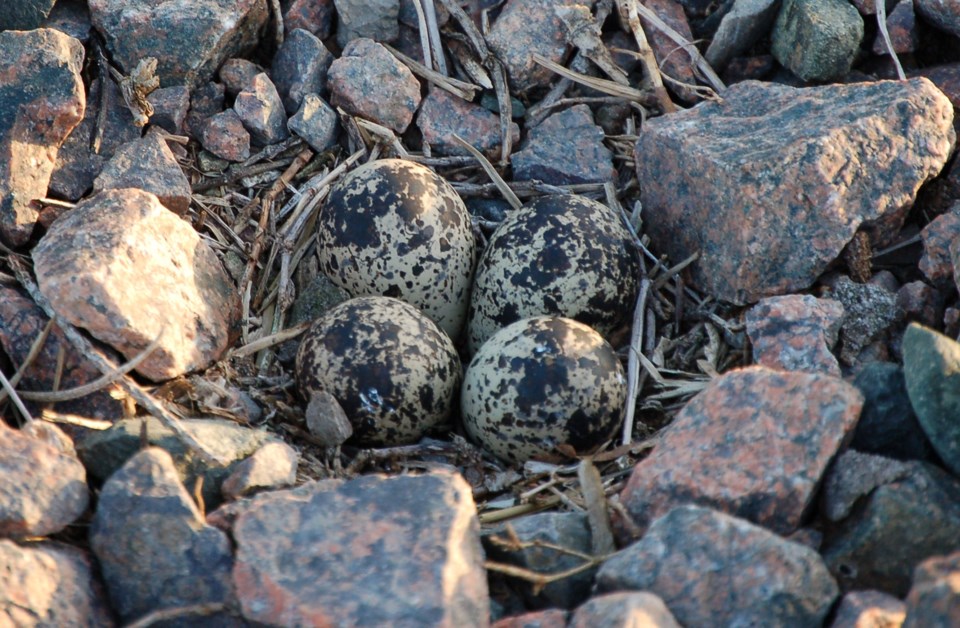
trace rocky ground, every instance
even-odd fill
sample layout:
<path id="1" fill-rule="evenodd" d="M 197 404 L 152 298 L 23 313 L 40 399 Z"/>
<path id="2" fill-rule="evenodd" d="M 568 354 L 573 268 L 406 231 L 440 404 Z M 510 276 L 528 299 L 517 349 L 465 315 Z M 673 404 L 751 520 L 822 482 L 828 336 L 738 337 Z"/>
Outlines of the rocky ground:
<path id="1" fill-rule="evenodd" d="M 960 344 L 960 167 L 955 159 L 960 98 L 960 8 L 934 0 L 728 0 L 505 0 L 195 0 L 27 0 L 0 17 L 0 560 L 0 623 L 21 626 L 183 625 L 534 626 L 960 626 L 960 439 Z"/>

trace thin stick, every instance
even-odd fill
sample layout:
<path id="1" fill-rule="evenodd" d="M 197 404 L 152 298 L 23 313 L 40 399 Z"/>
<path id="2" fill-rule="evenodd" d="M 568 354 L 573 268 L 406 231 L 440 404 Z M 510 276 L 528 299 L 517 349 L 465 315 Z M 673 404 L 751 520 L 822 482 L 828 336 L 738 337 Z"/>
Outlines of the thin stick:
<path id="1" fill-rule="evenodd" d="M 15 406 L 27 422 L 32 422 L 34 419 L 25 406 L 15 390 L 1 370 L 0 371 L 0 385 L 2 388 L 10 397 Z"/>
<path id="2" fill-rule="evenodd" d="M 895 65 L 897 71 L 898 77 L 901 81 L 906 80 L 905 74 L 901 64 L 895 51 L 887 27 L 887 18 L 885 4 L 885 0 L 875 0 L 877 23 L 887 49 Z"/>
<path id="3" fill-rule="evenodd" d="M 617 0 L 618 9 L 622 20 L 629 28 L 633 35 L 640 54 L 640 61 L 643 66 L 646 75 L 653 89 L 657 102 L 665 113 L 676 111 L 676 107 L 672 102 L 664 86 L 653 51 L 649 44 L 638 16 L 638 0 Z"/>
<path id="4" fill-rule="evenodd" d="M 387 44 L 381 44 L 416 75 L 465 100 L 472 101 L 476 95 L 480 91 L 480 87 L 442 74 L 405 55 Z"/>
<path id="5" fill-rule="evenodd" d="M 40 353 L 51 331 L 54 324 L 53 320 L 49 319 L 41 332 L 34 341 L 26 357 L 9 381 L 10 385 L 15 388 L 18 384 L 26 371 L 35 360 Z M 0 402 L 6 398 L 6 392 L 0 389 Z"/>
<path id="6" fill-rule="evenodd" d="M 488 160 L 484 157 L 482 153 L 458 135 L 454 134 L 453 139 L 473 156 L 484 170 L 513 209 L 519 209 L 523 204 Z"/>
<path id="7" fill-rule="evenodd" d="M 306 331 L 309 327 L 312 321 L 306 321 L 295 326 L 253 341 L 230 352 L 228 356 L 232 358 L 239 357 L 243 357 L 254 354 L 298 336 Z"/>
<path id="8" fill-rule="evenodd" d="M 628 362 L 628 387 L 624 422 L 621 443 L 625 445 L 631 442 L 635 415 L 635 408 L 639 391 L 639 380 L 641 348 L 641 343 L 643 338 L 644 314 L 646 307 L 646 302 L 651 283 L 649 279 L 645 277 L 641 280 L 641 284 L 634 313 L 633 324 Z"/>

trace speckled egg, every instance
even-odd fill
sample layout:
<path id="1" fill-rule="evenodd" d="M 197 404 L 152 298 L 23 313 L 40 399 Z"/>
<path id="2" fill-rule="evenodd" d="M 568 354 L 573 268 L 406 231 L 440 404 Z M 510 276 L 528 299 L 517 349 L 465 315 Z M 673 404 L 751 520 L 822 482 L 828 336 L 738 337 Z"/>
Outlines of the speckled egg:
<path id="1" fill-rule="evenodd" d="M 579 453 L 587 453 L 616 436 L 621 425 L 626 392 L 626 378 L 615 351 L 600 334 L 588 326 L 568 318 L 541 316 L 518 321 L 496 332 L 475 354 L 465 374 L 461 395 L 463 423 L 469 435 L 497 457 L 510 462 L 521 463 L 531 458 L 549 459 L 557 456 L 557 445 L 568 444 Z"/>
<path id="2" fill-rule="evenodd" d="M 618 215 L 611 209 L 593 200 L 572 194 L 541 197 L 508 216 L 495 231 L 477 265 L 467 323 L 470 352 L 474 352 L 496 331 L 517 320 L 538 315 L 552 315 L 572 318 L 591 326 L 604 335 L 608 335 L 631 316 L 639 288 L 640 260 L 629 233 Z"/>
<path id="3" fill-rule="evenodd" d="M 355 298 L 336 306 L 314 322 L 304 336 L 297 354 L 295 369 L 298 388 L 306 400 L 316 391 L 327 391 L 339 401 L 354 429 L 354 443 L 367 446 L 392 446 L 416 441 L 428 430 L 448 420 L 459 391 L 461 379 L 461 363 L 451 340 L 427 317 L 411 305 L 393 298 L 376 296 Z"/>
<path id="4" fill-rule="evenodd" d="M 343 178 L 331 192 L 318 219 L 318 249 L 321 271 L 352 296 L 380 295 L 398 298 L 416 306 L 453 339 L 458 337 L 464 326 L 476 253 L 476 245 L 468 212 L 458 194 L 447 182 L 424 165 L 397 159 L 384 159 L 360 166 Z"/>

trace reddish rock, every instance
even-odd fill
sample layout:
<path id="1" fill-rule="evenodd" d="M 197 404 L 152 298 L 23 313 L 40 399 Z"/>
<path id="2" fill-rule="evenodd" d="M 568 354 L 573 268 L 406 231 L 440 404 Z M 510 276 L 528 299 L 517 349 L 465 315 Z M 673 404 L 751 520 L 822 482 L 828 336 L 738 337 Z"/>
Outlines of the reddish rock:
<path id="1" fill-rule="evenodd" d="M 220 81 L 224 86 L 226 94 L 234 97 L 241 91 L 252 84 L 254 78 L 259 74 L 264 72 L 263 68 L 249 60 L 240 58 L 231 58 L 224 62 L 220 68 L 218 74 Z"/>
<path id="2" fill-rule="evenodd" d="M 192 88 L 210 79 L 225 59 L 246 53 L 258 43 L 261 30 L 266 27 L 269 15 L 267 0 L 193 0 L 189 2 L 178 0 L 156 0 L 144 3 L 137 0 L 88 0 L 93 25 L 103 36 L 114 61 L 126 72 L 131 72 L 140 60 L 151 56 L 158 60 L 157 74 L 163 87 L 182 83 Z"/>
<path id="3" fill-rule="evenodd" d="M 237 291 L 215 254 L 190 225 L 165 208 L 153 195 L 136 189 L 109 190 L 84 201 L 54 223 L 32 253 L 40 290 L 59 314 L 73 324 L 83 328 L 130 359 L 137 355 L 163 332 L 158 348 L 136 369 L 142 375 L 159 382 L 208 365 L 218 359 L 228 345 L 230 332 L 239 314 Z"/>
<path id="4" fill-rule="evenodd" d="M 951 63 L 942 65 L 929 67 L 909 72 L 908 77 L 922 76 L 927 78 L 931 81 L 945 94 L 952 104 L 955 110 L 960 109 L 960 63 Z M 954 129 L 960 134 L 960 118 L 954 118 Z M 955 159 L 954 168 L 958 167 Z"/>
<path id="5" fill-rule="evenodd" d="M 904 314 L 908 322 L 918 322 L 929 327 L 936 327 L 943 320 L 944 306 L 944 294 L 922 281 L 917 280 L 903 285 L 897 292 L 896 296 L 897 306 Z"/>
<path id="6" fill-rule="evenodd" d="M 745 314 L 747 334 L 751 341 L 754 362 L 774 369 L 790 371 L 819 372 L 837 376 L 841 374 L 839 365 L 830 348 L 836 343 L 844 311 L 840 302 L 830 299 L 818 299 L 809 295 L 788 295 L 780 297 L 770 297 L 762 300 Z"/>
<path id="7" fill-rule="evenodd" d="M 77 519 L 86 509 L 89 498 L 85 470 L 77 457 L 70 440 L 55 426 L 40 422 L 29 423 L 23 430 L 14 430 L 0 420 L 0 536 L 9 537 L 42 536 L 58 532 Z"/>
<path id="8" fill-rule="evenodd" d="M 499 116 L 484 108 L 464 100 L 442 89 L 433 88 L 422 102 L 417 117 L 417 126 L 421 131 L 424 143 L 429 144 L 432 152 L 439 155 L 469 155 L 468 151 L 453 140 L 453 134 L 458 135 L 475 148 L 490 156 L 499 155 L 500 145 L 500 127 Z M 515 123 L 511 123 L 511 135 L 514 143 L 519 140 L 519 128 Z"/>
<path id="9" fill-rule="evenodd" d="M 301 28 L 311 32 L 322 40 L 327 39 L 332 33 L 333 18 L 336 12 L 333 0 L 293 0 L 283 14 L 284 25 L 286 34 L 296 29 Z"/>
<path id="10" fill-rule="evenodd" d="M 199 139 L 202 133 L 206 119 L 224 110 L 225 98 L 225 88 L 222 83 L 208 82 L 192 90 L 191 95 L 190 109 L 186 119 L 186 128 L 193 137 Z"/>
<path id="11" fill-rule="evenodd" d="M 894 8 L 887 15 L 887 28 L 894 51 L 897 55 L 913 53 L 919 48 L 919 33 L 917 28 L 914 2 L 907 2 L 898 2 Z M 872 53 L 879 55 L 889 55 L 889 50 L 882 35 L 878 32 L 872 47 Z"/>
<path id="12" fill-rule="evenodd" d="M 111 627 L 115 624 L 104 594 L 94 575 L 90 560 L 85 552 L 67 545 L 47 542 L 18 544 L 8 540 L 0 540 L 0 626 L 68 626 Z"/>
<path id="13" fill-rule="evenodd" d="M 549 86 L 556 74 L 533 61 L 533 54 L 537 53 L 552 61 L 559 63 L 563 61 L 569 50 L 566 33 L 562 22 L 555 12 L 557 8 L 577 5 L 579 0 L 512 0 L 507 3 L 486 37 L 490 51 L 496 55 L 505 66 L 513 93 L 526 94 L 532 90 Z"/>
<path id="14" fill-rule="evenodd" d="M 592 628 L 600 626 L 611 628 L 631 628 L 637 626 L 648 628 L 681 628 L 662 599 L 651 593 L 638 591 L 636 592 L 619 592 L 595 596 L 576 610 L 569 624 L 569 628 Z"/>
<path id="15" fill-rule="evenodd" d="M 286 116 L 284 112 L 284 107 L 276 88 L 270 79 L 264 72 L 256 76 L 251 83 L 237 95 L 233 107 L 245 127 L 250 134 L 251 141 L 256 145 L 265 146 L 279 142 L 289 136 L 286 126 Z"/>
<path id="16" fill-rule="evenodd" d="M 601 183 L 612 181 L 615 174 L 612 152 L 603 144 L 604 131 L 594 121 L 592 113 L 587 105 L 579 104 L 547 117 L 542 123 L 530 130 L 521 150 L 515 152 L 512 158 L 514 180 L 539 180 L 545 183 L 560 185 L 580 183 Z"/>
<path id="17" fill-rule="evenodd" d="M 202 515 L 181 483 L 169 454 L 157 448 L 147 448 L 138 453 L 104 484 L 90 528 L 90 545 L 100 565 L 113 608 L 126 624 L 156 610 L 204 604 L 225 604 L 233 601 L 230 576 L 233 563 L 230 542 L 222 531 L 205 524 Z"/>
<path id="18" fill-rule="evenodd" d="M 89 383 L 101 376 L 100 370 L 80 355 L 66 339 L 58 326 L 54 325 L 39 353 L 24 373 L 18 389 L 28 391 L 52 391 L 59 377 L 60 389 L 69 389 Z M 16 367 L 25 362 L 37 337 L 41 334 L 49 319 L 40 308 L 14 288 L 0 285 L 0 348 Z M 78 399 L 53 404 L 53 409 L 59 412 L 100 419 L 111 420 L 120 418 L 123 414 L 122 402 L 110 394 L 117 386 L 110 386 Z M 36 404 L 24 401 L 31 412 L 35 412 Z M 58 366 L 61 349 L 64 353 L 62 365 Z"/>
<path id="19" fill-rule="evenodd" d="M 326 92 L 327 74 L 334 57 L 319 39 L 307 30 L 298 29 L 289 33 L 274 57 L 270 74 L 282 99 L 287 112 L 292 114 L 299 109 L 305 97 L 310 94 L 320 95 Z"/>
<path id="20" fill-rule="evenodd" d="M 0 239 L 9 245 L 22 246 L 30 238 L 39 215 L 39 206 L 34 199 L 45 197 L 60 146 L 84 116 L 85 98 L 80 73 L 84 50 L 78 41 L 56 30 L 39 29 L 31 31 L 0 31 L 0 87 L 5 95 L 0 101 Z"/>
<path id="21" fill-rule="evenodd" d="M 540 611 L 533 611 L 519 615 L 502 618 L 491 625 L 491 628 L 566 628 L 568 612 L 558 609 L 547 609 Z"/>
<path id="22" fill-rule="evenodd" d="M 956 37 L 960 37 L 960 3 L 943 0 L 914 0 L 915 10 L 927 23 L 942 31 L 950 34 Z"/>
<path id="23" fill-rule="evenodd" d="M 699 251 L 700 257 L 691 270 L 695 284 L 718 298 L 742 304 L 808 287 L 839 254 L 862 225 L 877 245 L 890 239 L 901 225 L 921 184 L 937 175 L 951 153 L 956 138 L 952 128 L 953 110 L 948 100 L 928 81 L 917 79 L 904 82 L 885 81 L 798 89 L 780 85 L 745 82 L 729 87 L 722 102 L 707 102 L 685 111 L 648 120 L 634 149 L 646 224 L 653 246 L 677 262 Z"/>
<path id="24" fill-rule="evenodd" d="M 687 626 L 821 626 L 839 592 L 838 588 L 817 552 L 806 546 L 786 540 L 767 530 L 735 517 L 697 506 L 680 506 L 655 521 L 643 538 L 608 559 L 600 569 L 597 579 L 598 591 L 636 590 L 647 591 L 661 597 L 680 625 Z"/>
<path id="25" fill-rule="evenodd" d="M 489 614 L 487 588 L 475 509 L 469 485 L 459 476 L 445 471 L 418 476 L 364 476 L 347 482 L 329 481 L 305 485 L 291 491 L 277 491 L 257 496 L 240 514 L 232 528 L 237 547 L 234 581 L 244 617 L 249 621 L 288 625 L 358 625 L 487 626 Z"/>
<path id="26" fill-rule="evenodd" d="M 230 475 L 224 481 L 221 488 L 224 498 L 234 500 L 260 490 L 281 488 L 293 485 L 296 479 L 296 473 L 299 455 L 291 446 L 279 441 L 266 444 L 236 466 Z"/>
<path id="27" fill-rule="evenodd" d="M 334 108 L 341 107 L 348 113 L 372 120 L 401 134 L 408 127 L 421 100 L 419 82 L 413 74 L 381 45 L 369 39 L 360 38 L 350 42 L 344 49 L 341 57 L 332 62 L 328 72 L 328 88 L 331 94 L 331 104 Z"/>
<path id="28" fill-rule="evenodd" d="M 138 139 L 119 148 L 94 182 L 94 193 L 110 189 L 135 188 L 154 194 L 164 206 L 179 215 L 186 214 L 192 199 L 190 184 L 166 142 L 158 133 L 148 133 L 145 137 Z"/>
<path id="29" fill-rule="evenodd" d="M 661 71 L 676 80 L 691 86 L 697 85 L 698 81 L 690 55 L 678 47 L 677 43 L 648 20 L 640 17 L 642 25 Z M 665 23 L 689 42 L 695 41 L 682 6 L 677 0 L 642 0 L 642 4 L 656 14 Z M 671 84 L 669 88 L 681 98 L 689 102 L 696 102 L 700 100 L 692 89 Z M 635 42 L 630 49 L 635 49 Z"/>
<path id="30" fill-rule="evenodd" d="M 826 467 L 855 426 L 864 399 L 855 387 L 829 375 L 774 371 L 759 365 L 725 373 L 711 382 L 708 387 L 689 402 L 662 433 L 660 442 L 646 459 L 637 464 L 620 499 L 642 530 L 655 518 L 684 503 L 706 504 L 785 534 L 795 531 L 807 512 Z"/>
<path id="31" fill-rule="evenodd" d="M 906 606 L 901 600 L 883 592 L 872 590 L 852 591 L 843 596 L 830 628 L 898 628 L 902 623 L 906 614 Z"/>
<path id="32" fill-rule="evenodd" d="M 936 626 L 948 627 L 960 625 L 960 593 L 957 583 L 960 578 L 960 551 L 946 556 L 931 558 L 920 564 L 915 570 L 913 584 L 906 599 L 906 618 L 903 628 L 928 628 Z"/>
<path id="33" fill-rule="evenodd" d="M 150 118 L 150 122 L 175 135 L 182 135 L 185 131 L 185 124 L 190 104 L 190 90 L 181 84 L 154 90 L 148 95 L 147 100 L 154 108 L 154 113 Z"/>
<path id="34" fill-rule="evenodd" d="M 201 142 L 204 148 L 220 158 L 236 162 L 244 161 L 250 157 L 250 136 L 236 112 L 232 108 L 207 118 L 204 123 L 201 134 Z"/>
<path id="35" fill-rule="evenodd" d="M 951 243 L 956 240 L 960 240 L 960 203 L 953 206 L 952 210 L 937 217 L 924 227 L 920 233 L 923 244 L 924 253 L 919 262 L 919 269 L 930 282 L 939 286 L 946 286 L 953 278 L 954 269 L 950 248 Z"/>

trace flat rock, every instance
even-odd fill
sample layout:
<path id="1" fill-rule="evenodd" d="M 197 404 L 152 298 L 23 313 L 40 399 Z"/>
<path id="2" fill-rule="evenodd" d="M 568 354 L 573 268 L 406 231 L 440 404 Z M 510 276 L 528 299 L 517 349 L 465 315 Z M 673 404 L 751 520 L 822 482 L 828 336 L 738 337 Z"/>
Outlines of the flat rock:
<path id="1" fill-rule="evenodd" d="M 146 448 L 136 455 L 104 483 L 90 528 L 89 543 L 100 565 L 113 608 L 126 624 L 152 611 L 201 604 L 224 604 L 232 601 L 231 569 L 233 565 L 230 542 L 223 532 L 204 523 L 204 518 L 181 483 L 169 454 L 157 448 Z"/>
<path id="2" fill-rule="evenodd" d="M 903 221 L 921 184 L 939 173 L 953 149 L 952 106 L 939 90 L 921 78 L 902 82 L 879 82 L 800 89 L 751 81 L 736 84 L 723 92 L 723 103 L 704 103 L 691 109 L 650 120 L 642 128 L 635 150 L 645 221 L 653 245 L 678 262 L 697 252 L 701 253 L 691 272 L 695 283 L 718 298 L 742 304 L 808 287 L 834 261 L 861 226 L 867 227 L 876 242 L 889 240 Z"/>
<path id="3" fill-rule="evenodd" d="M 326 93 L 327 72 L 334 59 L 333 55 L 317 37 L 307 30 L 297 29 L 289 33 L 274 57 L 270 75 L 281 97 L 287 113 L 292 114 L 297 111 L 308 94 L 320 95 Z"/>
<path id="4" fill-rule="evenodd" d="M 85 94 L 80 74 L 84 53 L 80 42 L 58 31 L 49 28 L 29 31 L 0 31 L 0 126 L 0 239 L 9 245 L 20 246 L 28 242 L 39 216 L 39 206 L 34 199 L 45 197 L 60 146 L 83 118 L 85 106 Z"/>
<path id="5" fill-rule="evenodd" d="M 163 205 L 178 215 L 186 214 L 192 199 L 190 184 L 165 140 L 157 133 L 149 133 L 145 136 L 120 147 L 106 164 L 94 182 L 93 189 L 94 193 L 110 189 L 135 188 L 154 194 Z"/>
<path id="6" fill-rule="evenodd" d="M 231 108 L 206 118 L 203 124 L 201 134 L 201 142 L 204 148 L 214 155 L 223 159 L 236 162 L 244 161 L 250 157 L 250 149 L 251 137 L 235 109 Z"/>
<path id="7" fill-rule="evenodd" d="M 333 61 L 328 71 L 328 84 L 332 107 L 341 107 L 348 113 L 371 120 L 401 133 L 408 127 L 421 100 L 419 82 L 409 69 L 401 63 L 380 44 L 370 39 L 362 38 L 351 41 L 345 48 L 340 58 Z"/>
<path id="8" fill-rule="evenodd" d="M 960 625 L 960 592 L 955 584 L 960 576 L 960 551 L 946 556 L 931 558 L 921 563 L 915 570 L 913 583 L 906 599 L 906 618 L 903 628 L 912 628 L 943 627 Z"/>
<path id="9" fill-rule="evenodd" d="M 266 73 L 261 73 L 254 77 L 251 83 L 237 95 L 233 107 L 245 127 L 250 134 L 251 141 L 256 145 L 265 146 L 279 142 L 289 136 L 286 126 L 286 117 L 282 101 L 276 88 Z"/>
<path id="10" fill-rule="evenodd" d="M 30 423 L 21 430 L 10 428 L 0 420 L 0 537 L 42 536 L 59 532 L 72 523 L 86 510 L 89 499 L 85 470 L 77 457 L 69 438 L 53 425 L 39 422 Z"/>
<path id="11" fill-rule="evenodd" d="M 904 620 L 906 615 L 906 604 L 894 596 L 873 590 L 847 592 L 842 598 L 830 628 L 898 628 Z"/>
<path id="12" fill-rule="evenodd" d="M 798 294 L 764 298 L 746 313 L 745 319 L 747 334 L 751 342 L 754 363 L 777 369 L 789 371 L 820 372 L 836 376 L 841 374 L 839 364 L 831 350 L 837 340 L 843 315 L 843 306 L 839 301 Z"/>
<path id="13" fill-rule="evenodd" d="M 135 369 L 144 376 L 159 382 L 207 366 L 219 358 L 229 344 L 230 332 L 239 315 L 237 291 L 214 253 L 191 226 L 164 207 L 153 195 L 136 189 L 109 190 L 84 201 L 55 222 L 32 252 L 39 288 L 57 312 L 72 324 L 83 328 L 130 359 L 160 336 L 159 347 Z"/>
<path id="14" fill-rule="evenodd" d="M 287 625 L 357 625 L 486 626 L 489 618 L 489 601 L 477 520 L 470 488 L 460 476 L 446 472 L 434 472 L 420 476 L 366 476 L 345 482 L 329 481 L 304 485 L 292 491 L 277 491 L 257 496 L 238 516 L 232 529 L 237 548 L 234 581 L 244 616 L 248 621 Z"/>
<path id="15" fill-rule="evenodd" d="M 956 394 L 960 383 L 960 343 L 930 329 L 912 322 L 904 334 L 902 346 L 906 386 L 912 406 L 922 428 L 947 468 L 956 474 L 960 473 L 960 424 L 956 419 L 960 410 L 960 397 Z"/>
<path id="16" fill-rule="evenodd" d="M 716 378 L 679 412 L 650 455 L 635 466 L 620 500 L 641 529 L 677 505 L 692 502 L 717 508 L 785 534 L 796 531 L 809 508 L 825 469 L 856 424 L 863 398 L 853 386 L 829 375 L 774 371 L 760 365 L 728 372 Z M 770 465 L 770 456 L 776 456 L 777 465 Z"/>
<path id="17" fill-rule="evenodd" d="M 333 0 L 336 10 L 338 21 L 336 34 L 338 46 L 345 49 L 351 41 L 361 38 L 365 38 L 385 42 L 391 42 L 396 40 L 399 34 L 399 17 L 400 0 Z"/>
<path id="18" fill-rule="evenodd" d="M 505 66 L 511 87 L 511 93 L 526 94 L 532 90 L 547 87 L 555 76 L 553 72 L 537 64 L 532 58 L 535 53 L 557 63 L 562 62 L 569 50 L 566 33 L 561 20 L 557 15 L 556 9 L 581 4 L 578 0 L 512 0 L 507 3 L 487 35 L 486 40 L 490 49 Z"/>
<path id="19" fill-rule="evenodd" d="M 937 467 L 926 463 L 912 461 L 906 463 L 910 468 L 905 477 L 876 488 L 856 504 L 849 517 L 830 527 L 825 536 L 821 553 L 831 572 L 845 590 L 862 589 L 877 589 L 901 598 L 908 592 L 914 568 L 927 558 L 960 550 L 960 482 Z"/>
<path id="20" fill-rule="evenodd" d="M 731 10 L 725 14 L 704 56 L 712 67 L 719 71 L 725 68 L 730 60 L 745 53 L 761 38 L 768 35 L 777 16 L 780 4 L 777 0 L 734 0 Z"/>
<path id="21" fill-rule="evenodd" d="M 47 542 L 34 542 L 22 545 L 0 538 L 0 626 L 66 626 L 113 627 L 115 623 L 102 588 L 97 581 L 88 554 L 78 549 L 64 544 Z"/>
<path id="22" fill-rule="evenodd" d="M 846 0 L 784 0 L 773 29 L 771 50 L 775 58 L 785 67 L 805 81 L 833 81 L 844 77 L 850 70 L 864 35 L 863 19 L 855 8 Z"/>
<path id="23" fill-rule="evenodd" d="M 279 442 L 268 442 L 250 456 L 238 463 L 223 483 L 221 489 L 225 499 L 236 499 L 260 490 L 276 489 L 292 486 L 295 482 L 299 456 L 295 449 L 285 443 Z"/>
<path id="24" fill-rule="evenodd" d="M 458 135 L 472 146 L 491 157 L 498 157 L 500 149 L 500 127 L 499 116 L 485 108 L 462 99 L 442 89 L 433 88 L 422 101 L 417 117 L 417 125 L 421 132 L 424 144 L 429 144 L 431 151 L 438 155 L 469 155 L 468 151 L 453 140 L 454 134 Z M 519 139 L 519 128 L 515 123 L 511 123 L 511 135 L 515 143 Z"/>
<path id="25" fill-rule="evenodd" d="M 765 529 L 733 516 L 697 506 L 681 506 L 656 520 L 644 537 L 613 556 L 602 565 L 597 577 L 598 591 L 635 590 L 646 591 L 660 596 L 679 624 L 687 626 L 821 626 L 839 593 L 838 587 L 817 552 L 803 545 L 786 540 Z"/>
<path id="26" fill-rule="evenodd" d="M 590 628 L 601 626 L 612 628 L 626 628 L 640 626 L 647 628 L 681 628 L 660 597 L 648 592 L 618 592 L 595 596 L 576 610 L 569 624 L 569 628 Z"/>
<path id="27" fill-rule="evenodd" d="M 267 0 L 193 0 L 189 2 L 178 0 L 157 0 L 146 3 L 135 0 L 88 0 L 93 25 L 104 38 L 114 61 L 127 73 L 131 72 L 142 58 L 153 57 L 159 60 L 156 73 L 162 86 L 184 84 L 192 88 L 210 79 L 225 60 L 248 52 L 258 43 L 260 31 L 266 26 L 269 16 Z"/>
<path id="28" fill-rule="evenodd" d="M 578 104 L 548 117 L 541 123 L 529 131 L 527 140 L 512 157 L 514 180 L 522 181 L 535 179 L 549 184 L 562 185 L 581 183 L 603 183 L 614 180 L 613 153 L 603 144 L 604 132 L 594 121 L 592 112 L 586 104 Z"/>
<path id="29" fill-rule="evenodd" d="M 929 458 L 932 450 L 926 436 L 919 423 L 911 405 L 906 386 L 903 368 L 895 363 L 874 362 L 864 365 L 852 382 L 860 391 L 864 398 L 864 405 L 850 445 L 855 450 L 901 460 L 923 460 Z"/>
<path id="30" fill-rule="evenodd" d="M 335 110 L 317 94 L 306 94 L 299 109 L 287 122 L 288 129 L 306 141 L 312 149 L 318 152 L 326 151 L 335 145 L 339 132 L 339 118 Z"/>

